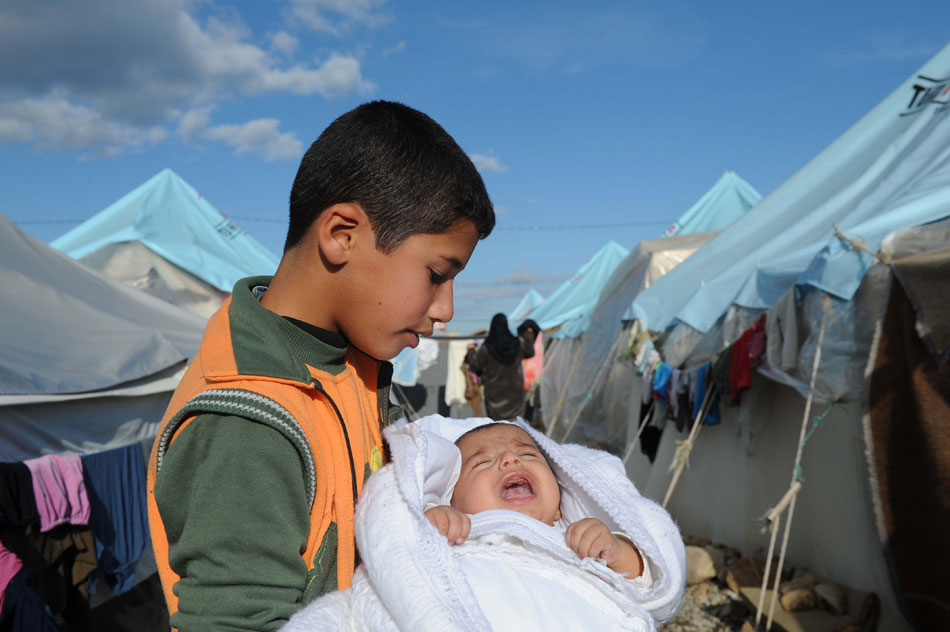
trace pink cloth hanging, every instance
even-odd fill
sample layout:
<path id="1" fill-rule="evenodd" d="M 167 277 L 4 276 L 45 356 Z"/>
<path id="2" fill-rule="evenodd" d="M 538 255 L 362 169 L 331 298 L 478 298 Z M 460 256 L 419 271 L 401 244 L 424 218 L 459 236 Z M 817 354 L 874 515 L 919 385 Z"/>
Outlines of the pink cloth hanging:
<path id="1" fill-rule="evenodd" d="M 0 609 L 1 611 L 6 588 L 12 579 L 22 568 L 22 562 L 18 557 L 3 546 L 2 542 L 0 542 Z"/>
<path id="2" fill-rule="evenodd" d="M 61 524 L 68 523 L 79 525 L 89 524 L 90 506 L 83 478 L 83 470 L 79 455 L 60 456 L 56 455 L 47 455 L 39 458 L 23 461 L 32 473 L 34 491 L 38 513 L 40 517 L 40 531 L 45 532 Z"/>

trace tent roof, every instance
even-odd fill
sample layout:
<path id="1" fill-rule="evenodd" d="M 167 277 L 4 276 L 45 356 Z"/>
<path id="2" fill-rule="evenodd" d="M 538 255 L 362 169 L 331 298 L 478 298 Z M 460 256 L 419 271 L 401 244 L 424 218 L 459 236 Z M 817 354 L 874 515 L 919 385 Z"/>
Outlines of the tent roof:
<path id="1" fill-rule="evenodd" d="M 0 395 L 30 395 L 80 393 L 107 388 L 162 373 L 192 356 L 200 343 L 206 321 L 179 308 L 96 273 L 22 231 L 0 213 L 0 273 L 3 279 L 0 330 L 4 332 L 4 344 L 0 346 Z"/>
<path id="2" fill-rule="evenodd" d="M 536 307 L 543 303 L 544 299 L 541 294 L 532 288 L 524 295 L 518 304 L 509 314 L 507 318 L 510 327 L 516 327 L 522 321 L 529 316 Z"/>
<path id="3" fill-rule="evenodd" d="M 571 319 L 590 313 L 595 305 L 603 287 L 618 264 L 628 255 L 629 251 L 612 240 L 603 246 L 576 272 L 531 313 L 531 318 L 537 322 L 541 328 L 545 329 L 559 325 Z"/>
<path id="4" fill-rule="evenodd" d="M 761 196 L 755 188 L 730 170 L 725 172 L 707 192 L 671 226 L 666 231 L 667 236 L 682 234 L 689 234 L 722 230 L 742 216 L 760 201 Z"/>
<path id="5" fill-rule="evenodd" d="M 54 247 L 78 259 L 108 244 L 139 241 L 164 258 L 224 292 L 230 292 L 236 280 L 248 276 L 274 273 L 279 262 L 278 258 L 216 209 L 182 178 L 169 169 L 165 169 L 108 207 L 52 242 Z"/>
<path id="6" fill-rule="evenodd" d="M 873 259 L 868 253 L 835 236 L 835 229 L 874 253 L 885 236 L 900 227 L 924 224 L 950 215 L 950 118 L 944 95 L 950 86 L 950 78 L 950 46 L 946 47 L 844 134 L 755 207 L 709 242 L 706 246 L 634 299 L 629 313 L 643 321 L 652 331 L 662 330 L 679 320 L 704 333 L 734 304 L 749 308 L 767 308 L 793 284 L 816 287 L 844 299 L 850 299 Z"/>

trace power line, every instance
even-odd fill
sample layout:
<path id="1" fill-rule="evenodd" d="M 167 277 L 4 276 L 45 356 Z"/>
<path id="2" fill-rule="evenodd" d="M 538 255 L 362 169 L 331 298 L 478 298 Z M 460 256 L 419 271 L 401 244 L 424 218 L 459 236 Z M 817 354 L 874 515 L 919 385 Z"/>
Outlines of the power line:
<path id="1" fill-rule="evenodd" d="M 588 224 L 540 225 L 519 225 L 514 226 L 496 225 L 494 230 L 503 231 L 584 230 L 622 228 L 630 227 L 662 225 L 667 226 L 674 223 L 670 220 L 647 220 L 643 221 L 612 223 Z M 12 220 L 17 224 L 77 224 L 86 220 L 80 219 L 30 219 L 26 220 Z M 286 219 L 280 219 L 250 216 L 226 216 L 229 220 L 251 222 L 274 223 L 285 223 Z"/>

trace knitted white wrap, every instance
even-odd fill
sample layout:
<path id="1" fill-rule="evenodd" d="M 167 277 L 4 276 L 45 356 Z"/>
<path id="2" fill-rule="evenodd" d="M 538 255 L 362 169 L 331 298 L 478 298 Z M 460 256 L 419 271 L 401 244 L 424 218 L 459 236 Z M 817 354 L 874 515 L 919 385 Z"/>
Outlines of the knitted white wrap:
<path id="1" fill-rule="evenodd" d="M 646 589 L 610 570 L 598 560 L 580 560 L 564 543 L 563 528 L 551 527 L 513 511 L 493 510 L 472 516 L 472 530 L 465 544 L 451 546 L 423 516 L 426 503 L 448 504 L 462 461 L 454 442 L 468 430 L 495 421 L 483 418 L 456 420 L 434 415 L 409 423 L 401 422 L 384 430 L 393 460 L 367 480 L 356 511 L 356 539 L 363 563 L 357 570 L 351 589 L 325 595 L 296 614 L 282 630 L 290 632 L 337 630 L 472 632 L 506 628 L 522 630 L 597 629 L 648 631 L 672 617 L 682 599 L 685 581 L 685 551 L 678 529 L 666 511 L 637 492 L 616 456 L 582 446 L 557 444 L 520 421 L 512 422 L 528 432 L 548 457 L 561 488 L 562 525 L 592 516 L 632 538 L 652 574 L 653 585 Z"/>

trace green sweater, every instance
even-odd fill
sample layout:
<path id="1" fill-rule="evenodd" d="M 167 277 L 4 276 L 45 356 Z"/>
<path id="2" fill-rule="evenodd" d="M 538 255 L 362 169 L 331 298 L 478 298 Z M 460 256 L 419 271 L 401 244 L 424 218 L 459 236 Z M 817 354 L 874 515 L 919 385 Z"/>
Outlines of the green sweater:
<path id="1" fill-rule="evenodd" d="M 173 569 L 187 569 L 174 589 L 180 606 L 170 623 L 182 632 L 239 630 L 268 631 L 278 629 L 296 610 L 333 587 L 322 581 L 308 582 L 307 567 L 301 555 L 306 547 L 310 525 L 302 462 L 294 445 L 277 430 L 242 417 L 202 414 L 180 432 L 167 453 L 155 485 L 155 496 L 169 539 L 169 560 Z M 251 293 L 254 284 L 268 282 L 264 277 L 238 283 L 230 311 L 235 357 L 241 372 L 282 376 L 300 374 L 307 364 L 336 374 L 343 370 L 345 343 L 341 336 L 336 344 L 330 331 L 319 337 L 260 306 Z M 378 396 L 388 405 L 390 371 L 383 371 Z M 329 533 L 323 544 L 335 550 L 335 533 Z M 389 418 L 399 413 L 392 407 Z"/>

